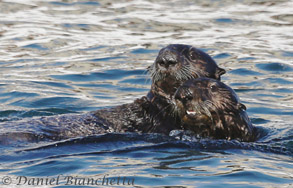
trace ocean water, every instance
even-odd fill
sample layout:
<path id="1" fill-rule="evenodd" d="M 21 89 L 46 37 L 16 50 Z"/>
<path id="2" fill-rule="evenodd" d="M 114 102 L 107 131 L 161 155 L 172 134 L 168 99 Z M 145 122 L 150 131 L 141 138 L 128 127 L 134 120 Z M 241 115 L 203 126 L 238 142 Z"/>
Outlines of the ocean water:
<path id="1" fill-rule="evenodd" d="M 122 134 L 114 133 L 102 135 L 82 136 L 68 140 L 56 141 L 0 143 L 0 187 L 226 187 L 293 187 L 293 21 L 292 7 L 293 1 L 287 0 L 274 1 L 270 0 L 214 0 L 200 1 L 174 0 L 170 1 L 160 0 L 88 1 L 82 0 L 1 0 L 0 5 L 0 119 L 1 125 L 19 120 L 64 114 L 81 114 L 94 110 L 129 103 L 147 93 L 150 88 L 150 80 L 145 68 L 153 63 L 158 51 L 163 47 L 172 43 L 179 43 L 192 45 L 205 51 L 215 59 L 219 66 L 228 70 L 221 80 L 232 87 L 246 106 L 248 114 L 255 126 L 262 130 L 263 137 L 254 143 L 242 143 L 235 141 L 196 139 L 186 136 L 182 138 L 157 134 Z M 1 133 L 9 132 L 9 127 L 0 127 Z"/>

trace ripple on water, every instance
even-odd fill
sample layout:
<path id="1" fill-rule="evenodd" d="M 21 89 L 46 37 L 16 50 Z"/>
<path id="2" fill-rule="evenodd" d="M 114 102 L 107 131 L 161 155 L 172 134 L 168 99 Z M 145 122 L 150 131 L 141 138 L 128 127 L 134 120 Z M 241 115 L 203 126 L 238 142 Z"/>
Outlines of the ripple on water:
<path id="1" fill-rule="evenodd" d="M 37 84 L 49 86 L 54 87 L 66 88 L 73 89 L 73 87 L 67 84 L 58 82 L 49 82 L 43 81 L 45 82 L 39 81 L 32 81 L 32 83 L 37 83 Z"/>
<path id="2" fill-rule="evenodd" d="M 223 53 L 213 56 L 213 58 L 218 59 L 222 59 L 226 58 L 231 57 L 231 55 L 227 53 Z"/>
<path id="3" fill-rule="evenodd" d="M 19 107 L 24 108 L 33 109 L 52 108 L 56 108 L 56 109 L 60 108 L 64 109 L 64 112 L 79 111 L 92 109 L 94 107 L 91 107 L 88 101 L 84 101 L 74 97 L 44 97 L 40 98 L 30 98 L 26 99 L 14 100 L 10 103 L 10 105 Z M 46 114 L 45 112 L 44 115 Z"/>
<path id="4" fill-rule="evenodd" d="M 293 57 L 293 52 L 288 51 L 284 51 L 282 55 L 286 57 Z"/>
<path id="5" fill-rule="evenodd" d="M 280 85 L 280 86 L 287 85 L 291 85 L 293 82 L 283 78 L 266 78 L 268 79 L 264 79 L 264 81 L 274 84 L 276 83 Z"/>
<path id="6" fill-rule="evenodd" d="M 63 80 L 68 80 L 76 82 L 98 81 L 103 80 L 119 80 L 125 77 L 130 76 L 141 75 L 145 73 L 145 70 L 130 70 L 114 69 L 110 69 L 112 70 L 107 70 L 103 72 L 96 72 L 88 74 L 75 74 L 57 75 L 51 75 L 52 78 Z"/>
<path id="7" fill-rule="evenodd" d="M 158 53 L 158 50 L 147 49 L 143 48 L 139 48 L 139 49 L 132 50 L 131 53 L 136 54 L 143 54 L 154 53 Z"/>
<path id="8" fill-rule="evenodd" d="M 240 68 L 238 69 L 234 69 L 236 70 L 229 71 L 229 73 L 237 75 L 248 75 L 257 76 L 262 75 L 264 74 L 251 70 L 250 70 L 246 68 Z"/>
<path id="9" fill-rule="evenodd" d="M 274 73 L 278 73 L 278 74 L 282 72 L 284 72 L 293 71 L 293 68 L 290 66 L 286 64 L 273 62 L 272 63 L 268 63 L 256 64 L 255 66 L 260 69 L 262 70 L 269 71 Z"/>
<path id="10" fill-rule="evenodd" d="M 260 118 L 251 118 L 251 122 L 254 124 L 264 124 L 269 122 L 271 121 L 266 119 Z"/>
<path id="11" fill-rule="evenodd" d="M 8 110 L 0 111 L 0 122 L 9 121 L 13 121 L 18 120 L 24 118 L 39 116 L 50 116 L 54 115 L 71 113 L 75 113 L 77 112 L 68 109 L 60 108 L 39 108 L 41 109 L 31 110 L 22 111 L 20 110 Z"/>
<path id="12" fill-rule="evenodd" d="M 250 108 L 246 110 L 251 114 L 262 114 L 279 115 L 283 115 L 292 116 L 293 114 L 293 110 L 287 110 L 277 109 L 265 107 L 250 107 Z"/>
<path id="13" fill-rule="evenodd" d="M 58 159 L 52 159 L 48 161 L 44 160 L 37 163 L 38 164 L 29 165 L 26 167 L 15 171 L 13 174 L 18 175 L 24 176 L 39 177 L 45 176 L 45 177 L 49 176 L 53 176 L 63 174 L 70 173 L 68 174 L 73 174 L 78 171 L 82 169 L 86 166 L 87 166 L 87 162 L 83 161 L 79 158 L 74 158 L 66 157 L 65 161 L 64 158 Z M 44 169 L 45 170 L 40 170 L 40 169 Z"/>
<path id="14" fill-rule="evenodd" d="M 14 92 L 0 93 L 0 97 L 4 97 L 15 98 L 30 97 L 36 97 L 40 95 L 36 93 L 21 92 L 17 91 L 12 91 Z"/>
<path id="15" fill-rule="evenodd" d="M 37 44 L 29 44 L 31 45 L 22 46 L 25 48 L 30 48 L 38 50 L 48 50 L 48 48 L 41 46 L 43 45 Z"/>
<path id="16" fill-rule="evenodd" d="M 251 171 L 247 170 L 245 171 L 240 171 L 227 174 L 223 175 L 222 175 L 218 178 L 229 179 L 230 179 L 234 181 L 234 182 L 238 182 L 242 180 L 243 178 L 246 179 L 247 182 L 259 182 L 259 179 L 261 179 L 267 182 L 273 183 L 276 184 L 280 183 L 284 183 L 284 179 L 282 178 L 275 177 L 264 173 L 265 172 L 259 172 L 252 170 Z M 285 182 L 289 183 L 291 182 L 289 179 Z M 257 186 L 253 186 L 251 187 L 255 187 Z"/>
<path id="17" fill-rule="evenodd" d="M 78 2 L 72 2 L 74 3 L 68 2 L 64 2 L 54 1 L 49 3 L 51 3 L 51 4 L 59 6 L 73 6 L 77 5 L 75 6 L 82 5 L 96 6 L 100 6 L 100 4 L 101 3 L 92 1 Z"/>
<path id="18" fill-rule="evenodd" d="M 91 59 L 90 61 L 96 62 L 100 62 L 103 61 L 101 62 L 107 61 L 121 59 L 122 60 L 127 58 L 128 57 L 118 56 L 113 56 L 115 57 L 111 57 L 99 58 Z"/>
<path id="19" fill-rule="evenodd" d="M 228 18 L 221 18 L 214 20 L 217 22 L 230 23 L 234 22 L 232 19 Z"/>
<path id="20" fill-rule="evenodd" d="M 119 82 L 120 83 L 124 83 L 135 84 L 144 85 L 148 85 L 150 84 L 150 80 L 146 80 L 145 78 L 135 78 L 131 79 L 125 79 Z"/>
<path id="21" fill-rule="evenodd" d="M 135 98 L 146 94 L 151 83 L 144 79 L 145 68 L 152 64 L 160 48 L 170 43 L 181 43 L 193 45 L 208 53 L 216 59 L 219 66 L 229 70 L 223 77 L 244 100 L 253 123 L 264 137 L 254 143 L 243 143 L 235 141 L 186 139 L 182 141 L 160 135 L 155 139 L 147 139 L 145 135 L 112 134 L 78 138 L 57 142 L 42 142 L 30 144 L 21 143 L 10 146 L 0 146 L 1 151 L 0 160 L 0 178 L 8 175 L 53 176 L 62 173 L 67 175 L 94 176 L 98 174 L 125 175 L 135 178 L 137 187 L 173 186 L 192 187 L 290 187 L 292 183 L 292 154 L 293 150 L 292 133 L 292 98 L 293 88 L 292 71 L 292 1 L 253 0 L 189 1 L 184 0 L 164 1 L 143 0 L 137 1 L 101 1 L 81 0 L 23 1 L 19 0 L 7 1 L 0 1 L 0 78 L 0 121 L 5 125 L 26 117 L 47 116 L 86 111 L 132 102 Z M 4 127 L 0 132 L 11 130 Z"/>
<path id="22" fill-rule="evenodd" d="M 293 14 L 281 14 L 273 16 L 272 17 L 272 18 L 283 21 L 285 21 L 292 24 L 293 22 Z"/>

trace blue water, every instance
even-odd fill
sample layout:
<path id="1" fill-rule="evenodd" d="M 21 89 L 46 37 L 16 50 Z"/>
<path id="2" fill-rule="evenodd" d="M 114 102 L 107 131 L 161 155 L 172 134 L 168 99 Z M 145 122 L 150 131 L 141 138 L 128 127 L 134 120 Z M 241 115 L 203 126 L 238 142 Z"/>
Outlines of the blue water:
<path id="1" fill-rule="evenodd" d="M 147 0 L 137 1 L 66 1 L 15 0 L 0 2 L 0 125 L 10 124 L 19 120 L 66 114 L 78 114 L 131 102 L 147 93 L 150 87 L 150 79 L 145 69 L 152 64 L 160 49 L 170 43 L 184 43 L 200 48 L 212 56 L 220 66 L 228 70 L 221 80 L 233 88 L 246 106 L 249 117 L 262 134 L 262 138 L 254 143 L 243 143 L 235 141 L 199 139 L 175 132 L 170 136 L 164 136 L 159 134 L 111 133 L 103 135 L 85 136 L 58 141 L 23 142 L 1 143 L 0 148 L 0 187 L 142 187 L 293 187 L 293 59 L 293 30 L 292 1 L 249 0 L 221 1 L 151 1 Z M 52 185 L 44 183 L 33 186 L 34 177 L 52 180 Z M 1 135 L 14 129 L 0 127 Z M 91 178 L 97 180 L 98 185 L 86 183 Z M 72 177 L 72 181 L 66 182 Z"/>

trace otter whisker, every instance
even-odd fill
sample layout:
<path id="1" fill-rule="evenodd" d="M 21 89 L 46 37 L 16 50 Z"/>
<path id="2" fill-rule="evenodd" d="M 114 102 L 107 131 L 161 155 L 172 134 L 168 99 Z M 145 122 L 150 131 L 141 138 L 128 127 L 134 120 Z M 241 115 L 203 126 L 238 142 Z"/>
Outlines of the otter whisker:
<path id="1" fill-rule="evenodd" d="M 208 100 L 207 99 L 204 103 L 206 107 L 207 105 L 208 109 L 214 111 L 217 115 L 218 117 L 219 115 L 218 110 L 216 106 L 212 101 Z"/>
<path id="2" fill-rule="evenodd" d="M 188 71 L 188 70 L 185 69 L 187 68 L 184 68 L 180 69 L 180 71 L 176 74 L 180 74 L 181 76 L 181 80 L 187 80 L 191 78 L 191 76 Z"/>
<path id="3" fill-rule="evenodd" d="M 159 77 L 160 75 L 159 80 L 162 80 L 166 78 L 166 75 L 165 74 L 161 74 L 161 71 L 159 75 Z"/>
<path id="4" fill-rule="evenodd" d="M 172 108 L 171 107 L 170 114 L 173 118 L 174 116 L 176 121 L 176 117 L 178 116 L 178 108 L 175 102 L 172 101 L 172 104 L 170 104 Z"/>
<path id="5" fill-rule="evenodd" d="M 149 69 L 149 74 L 150 74 L 153 81 L 154 82 L 156 82 L 160 80 L 161 78 L 162 80 L 161 75 L 160 71 L 157 71 L 155 67 L 155 64 L 153 64 Z"/>
<path id="6" fill-rule="evenodd" d="M 182 73 L 185 73 L 183 74 L 187 76 L 191 74 L 188 73 L 190 72 L 188 66 L 184 67 L 180 67 L 182 68 L 180 69 Z"/>
<path id="7" fill-rule="evenodd" d="M 211 119 L 212 123 L 213 122 L 213 118 L 211 113 L 207 106 L 205 105 L 203 105 L 202 108 L 207 116 Z"/>
<path id="8" fill-rule="evenodd" d="M 201 77 L 199 71 L 200 70 L 198 70 L 194 67 L 190 65 L 188 66 L 190 73 L 191 77 L 194 78 L 196 77 L 194 76 L 192 75 L 195 74 L 198 78 Z"/>
<path id="9" fill-rule="evenodd" d="M 143 71 L 143 75 L 149 75 L 149 70 L 147 69 Z"/>
<path id="10" fill-rule="evenodd" d="M 181 80 L 181 78 L 180 73 L 179 75 L 176 71 L 175 74 L 172 76 L 174 76 L 176 80 Z"/>
<path id="11" fill-rule="evenodd" d="M 181 68 L 178 72 L 176 72 L 177 76 L 178 74 L 179 80 L 185 81 L 189 79 L 193 78 L 193 77 L 189 70 L 185 67 Z"/>
<path id="12" fill-rule="evenodd" d="M 158 75 L 157 77 L 158 73 L 157 72 L 153 72 L 152 75 L 153 82 L 156 82 L 157 80 L 157 79 Z"/>
<path id="13" fill-rule="evenodd" d="M 195 106 L 194 109 L 195 112 L 201 114 L 202 113 L 201 109 L 201 105 L 199 104 Z"/>
<path id="14" fill-rule="evenodd" d="M 157 73 L 156 71 L 153 71 L 150 73 L 152 78 L 155 78 Z"/>
<path id="15" fill-rule="evenodd" d="M 160 80 L 164 79 L 165 77 L 165 75 L 161 74 L 161 72 L 160 71 L 156 71 L 155 73 L 154 71 L 153 78 L 153 82 L 155 83 L 159 81 Z"/>
<path id="16" fill-rule="evenodd" d="M 195 78 L 192 73 L 194 72 L 192 71 L 193 69 L 192 70 L 188 64 L 187 66 L 183 67 L 180 69 L 180 73 L 181 73 L 183 77 L 184 75 L 184 80 L 189 80 L 187 79 Z"/>
<path id="17" fill-rule="evenodd" d="M 177 74 L 176 72 L 176 79 L 180 81 L 185 81 L 186 79 L 182 73 L 178 72 Z"/>
<path id="18" fill-rule="evenodd" d="M 145 77 L 145 83 L 143 84 L 147 84 L 150 80 L 151 82 L 151 75 L 149 74 L 149 70 L 145 70 L 143 73 L 143 74 Z M 148 75 L 148 76 L 147 77 L 147 75 Z"/>

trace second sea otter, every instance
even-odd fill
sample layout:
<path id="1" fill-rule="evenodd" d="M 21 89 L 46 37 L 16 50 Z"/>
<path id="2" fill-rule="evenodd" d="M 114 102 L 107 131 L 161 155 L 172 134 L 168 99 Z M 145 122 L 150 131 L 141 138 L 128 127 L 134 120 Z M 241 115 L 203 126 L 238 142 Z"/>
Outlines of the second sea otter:
<path id="1" fill-rule="evenodd" d="M 255 141 L 257 136 L 256 131 L 246 113 L 246 107 L 242 104 L 234 91 L 228 86 L 217 80 L 206 78 L 190 79 L 179 87 L 175 94 L 176 106 L 183 128 L 189 130 L 200 137 L 206 137 L 218 139 L 228 139 L 226 140 L 236 139 L 242 141 Z"/>

